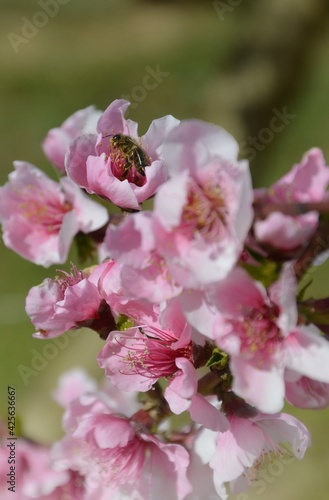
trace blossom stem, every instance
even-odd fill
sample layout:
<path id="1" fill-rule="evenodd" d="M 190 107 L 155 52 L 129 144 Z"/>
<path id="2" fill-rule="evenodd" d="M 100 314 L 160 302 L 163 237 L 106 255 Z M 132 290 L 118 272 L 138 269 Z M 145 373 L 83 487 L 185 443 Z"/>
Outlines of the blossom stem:
<path id="1" fill-rule="evenodd" d="M 215 388 L 219 385 L 220 381 L 219 375 L 217 371 L 210 371 L 210 372 L 203 376 L 198 382 L 198 392 L 203 395 L 213 395 L 215 392 Z"/>
<path id="2" fill-rule="evenodd" d="M 144 407 L 131 417 L 133 421 L 137 423 L 142 424 L 150 430 L 155 426 L 156 426 L 165 418 L 172 415 L 168 404 L 163 395 L 163 390 L 157 381 L 150 390 L 143 394 L 143 396 L 145 395 L 147 399 L 141 398 L 145 401 L 144 403 Z"/>

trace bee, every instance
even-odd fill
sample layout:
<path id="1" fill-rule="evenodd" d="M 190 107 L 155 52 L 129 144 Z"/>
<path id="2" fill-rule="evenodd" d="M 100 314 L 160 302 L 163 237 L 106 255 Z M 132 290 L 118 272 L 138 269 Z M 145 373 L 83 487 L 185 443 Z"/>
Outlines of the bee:
<path id="1" fill-rule="evenodd" d="M 145 177 L 145 167 L 150 165 L 150 160 L 146 152 L 140 147 L 136 141 L 129 136 L 119 133 L 111 136 L 111 142 L 114 148 L 118 148 L 125 158 L 125 164 L 123 168 L 122 178 L 125 179 L 127 176 L 132 166 L 134 165 L 137 171 L 141 176 Z"/>

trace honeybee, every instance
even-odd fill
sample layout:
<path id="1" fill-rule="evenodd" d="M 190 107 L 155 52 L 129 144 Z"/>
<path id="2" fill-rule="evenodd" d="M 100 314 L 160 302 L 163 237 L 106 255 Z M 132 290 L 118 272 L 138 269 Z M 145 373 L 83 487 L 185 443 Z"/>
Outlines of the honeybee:
<path id="1" fill-rule="evenodd" d="M 118 148 L 125 157 L 126 162 L 123 168 L 122 178 L 125 179 L 127 176 L 133 164 L 140 175 L 145 177 L 145 167 L 150 165 L 150 160 L 147 154 L 138 144 L 134 139 L 121 133 L 117 133 L 111 137 L 111 142 L 114 148 Z"/>

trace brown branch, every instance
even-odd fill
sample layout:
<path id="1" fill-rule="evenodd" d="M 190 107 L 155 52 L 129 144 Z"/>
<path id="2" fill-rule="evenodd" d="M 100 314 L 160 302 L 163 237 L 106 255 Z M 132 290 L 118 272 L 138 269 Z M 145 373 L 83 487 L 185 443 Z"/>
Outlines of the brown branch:
<path id="1" fill-rule="evenodd" d="M 210 371 L 210 372 L 203 376 L 198 382 L 198 392 L 203 395 L 209 395 L 214 394 L 214 390 L 219 383 L 220 383 L 220 379 L 218 373 L 214 371 Z"/>
<path id="2" fill-rule="evenodd" d="M 320 221 L 318 226 L 305 249 L 304 249 L 294 265 L 294 270 L 297 280 L 300 280 L 317 257 L 323 252 L 329 248 L 329 225 L 327 221 Z"/>
<path id="3" fill-rule="evenodd" d="M 274 212 L 280 212 L 286 215 L 292 216 L 296 216 L 305 214 L 311 211 L 316 211 L 320 214 L 329 214 L 329 200 L 319 202 L 289 203 L 281 202 L 283 203 L 267 203 L 261 200 L 256 200 L 253 205 L 255 216 L 261 219 L 265 219 L 269 215 Z"/>

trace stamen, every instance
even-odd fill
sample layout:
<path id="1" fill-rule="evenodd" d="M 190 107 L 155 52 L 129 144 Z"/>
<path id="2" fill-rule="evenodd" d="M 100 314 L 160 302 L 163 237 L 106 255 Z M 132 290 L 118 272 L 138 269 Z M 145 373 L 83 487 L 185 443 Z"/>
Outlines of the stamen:
<path id="1" fill-rule="evenodd" d="M 222 230 L 225 225 L 228 213 L 222 193 L 219 185 L 207 183 L 202 187 L 195 183 L 190 182 L 188 197 L 188 201 L 184 208 L 182 217 L 182 221 L 186 228 L 192 233 L 196 231 L 202 235 L 205 240 L 211 241 L 219 237 Z"/>
<path id="2" fill-rule="evenodd" d="M 156 380 L 162 377 L 170 377 L 177 372 L 177 367 L 174 361 L 179 357 L 185 357 L 192 360 L 192 347 L 191 343 L 185 347 L 178 349 L 172 349 L 172 344 L 178 340 L 170 333 L 153 327 L 148 329 L 148 333 L 141 329 L 143 336 L 136 339 L 122 335 L 116 337 L 116 342 L 127 350 L 125 355 L 116 354 L 121 358 L 122 366 L 120 373 L 125 374 L 137 374 L 148 378 L 152 378 Z"/>
<path id="3" fill-rule="evenodd" d="M 58 284 L 62 292 L 64 293 L 68 286 L 73 286 L 78 283 L 84 279 L 84 276 L 83 271 L 79 271 L 75 265 L 71 262 L 71 273 L 67 273 L 66 271 L 62 270 L 56 270 L 58 271 L 56 272 L 61 273 L 55 277 L 55 280 Z"/>
<path id="4" fill-rule="evenodd" d="M 241 341 L 241 351 L 247 353 L 252 353 L 254 357 L 259 357 L 259 363 L 264 364 L 264 357 L 269 357 L 275 353 L 284 339 L 279 328 L 276 323 L 278 317 L 280 312 L 278 306 L 274 305 L 268 306 L 269 305 L 257 306 L 256 307 L 244 312 L 243 321 L 233 321 L 235 330 L 238 331 Z"/>

